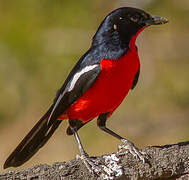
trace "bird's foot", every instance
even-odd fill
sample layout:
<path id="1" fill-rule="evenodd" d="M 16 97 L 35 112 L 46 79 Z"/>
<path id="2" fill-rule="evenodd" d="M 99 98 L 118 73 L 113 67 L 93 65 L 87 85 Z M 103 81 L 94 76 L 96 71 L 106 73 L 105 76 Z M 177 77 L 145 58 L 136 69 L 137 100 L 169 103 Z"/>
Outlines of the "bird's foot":
<path id="1" fill-rule="evenodd" d="M 98 176 L 98 178 L 105 180 L 112 180 L 117 177 L 121 176 L 123 173 L 122 167 L 119 165 L 119 161 L 120 161 L 118 157 L 116 157 L 116 154 L 106 155 L 105 154 L 102 158 L 104 159 L 102 161 L 98 159 L 94 159 L 90 157 L 86 154 L 79 156 L 78 154 L 76 157 L 77 159 L 81 159 L 82 160 L 89 171 L 89 172 Z"/>
<path id="2" fill-rule="evenodd" d="M 89 172 L 94 174 L 99 175 L 102 173 L 102 170 L 98 164 L 95 160 L 95 159 L 90 158 L 88 154 L 86 152 L 85 154 L 79 155 L 76 156 L 76 159 L 81 159 L 85 165 L 86 167 L 89 171 Z"/>
<path id="3" fill-rule="evenodd" d="M 144 165 L 146 157 L 146 153 L 141 151 L 136 147 L 135 146 L 133 143 L 125 139 L 121 139 L 121 141 L 124 143 L 118 146 L 118 154 L 121 155 L 127 154 L 129 152 L 135 157 L 140 159 L 143 163 Z M 124 148 L 126 151 L 123 151 Z"/>

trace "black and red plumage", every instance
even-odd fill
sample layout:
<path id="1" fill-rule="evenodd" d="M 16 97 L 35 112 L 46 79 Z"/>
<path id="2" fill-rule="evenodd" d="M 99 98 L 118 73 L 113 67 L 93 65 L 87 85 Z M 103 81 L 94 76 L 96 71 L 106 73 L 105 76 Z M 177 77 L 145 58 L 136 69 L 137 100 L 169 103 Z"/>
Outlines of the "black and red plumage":
<path id="1" fill-rule="evenodd" d="M 11 154 L 6 161 L 4 165 L 4 168 L 20 166 L 29 159 L 44 145 L 64 119 L 69 119 L 69 123 L 70 125 L 67 130 L 68 135 L 74 134 L 81 153 L 87 162 L 89 159 L 81 144 L 77 131 L 85 124 L 96 117 L 98 117 L 97 123 L 100 128 L 106 132 L 116 137 L 126 143 L 128 148 L 131 153 L 138 156 L 142 160 L 144 159 L 142 155 L 136 147 L 132 143 L 106 128 L 106 120 L 115 110 L 121 103 L 130 90 L 136 86 L 138 80 L 140 69 L 140 63 L 137 50 L 135 43 L 137 36 L 147 27 L 154 24 L 162 24 L 168 21 L 164 18 L 150 15 L 142 10 L 134 8 L 124 7 L 115 10 L 105 17 L 93 38 L 91 46 L 87 52 L 82 56 L 70 73 L 62 86 L 58 91 L 53 103 L 46 113 L 37 123 L 28 134 Z"/>

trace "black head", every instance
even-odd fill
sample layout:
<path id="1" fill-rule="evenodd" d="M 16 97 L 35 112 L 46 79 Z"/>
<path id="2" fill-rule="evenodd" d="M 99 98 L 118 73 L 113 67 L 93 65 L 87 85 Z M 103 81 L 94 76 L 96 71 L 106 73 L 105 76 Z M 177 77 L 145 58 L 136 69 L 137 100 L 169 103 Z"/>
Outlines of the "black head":
<path id="1" fill-rule="evenodd" d="M 98 29 L 94 37 L 93 38 L 93 42 L 92 44 L 93 46 L 101 44 L 105 44 L 120 45 L 124 47 L 129 45 L 129 43 L 132 37 L 136 35 L 140 30 L 150 25 L 154 25 L 163 24 L 167 22 L 169 22 L 164 18 L 160 17 L 151 15 L 139 9 L 128 7 L 124 7 L 115 10 L 108 15 L 106 17 L 101 24 Z"/>

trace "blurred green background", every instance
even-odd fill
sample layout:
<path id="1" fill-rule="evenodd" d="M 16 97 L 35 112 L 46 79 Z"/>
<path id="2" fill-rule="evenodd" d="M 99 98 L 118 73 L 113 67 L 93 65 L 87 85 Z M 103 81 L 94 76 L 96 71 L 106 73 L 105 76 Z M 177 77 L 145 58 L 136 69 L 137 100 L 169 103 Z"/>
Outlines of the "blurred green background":
<path id="1" fill-rule="evenodd" d="M 116 132 L 132 141 L 140 148 L 150 145 L 159 145 L 163 144 L 189 140 L 189 36 L 189 0 L 181 0 L 95 0 L 91 1 L 87 0 L 26 0 L 5 1 L 0 0 L 0 92 L 0 171 L 6 158 L 15 147 L 47 109 L 51 103 L 55 95 L 57 89 L 61 86 L 69 72 L 79 58 L 90 47 L 91 39 L 99 24 L 107 14 L 114 9 L 123 6 L 133 6 L 144 9 L 153 14 L 163 16 L 171 20 L 168 24 L 160 26 L 154 26 L 147 29 L 140 35 L 137 41 L 141 63 L 141 74 L 136 88 L 130 92 L 126 99 L 108 121 L 108 126 Z M 65 132 L 67 125 L 66 120 L 50 140 L 45 147 L 40 150 L 36 155 L 21 168 L 28 167 L 35 164 L 43 163 L 47 163 L 51 164 L 57 161 L 66 161 L 74 158 L 78 150 L 73 136 L 66 136 Z M 84 146 L 87 152 L 91 155 L 98 155 L 115 151 L 120 142 L 107 134 L 99 130 L 96 126 L 96 120 L 93 120 L 79 131 Z"/>

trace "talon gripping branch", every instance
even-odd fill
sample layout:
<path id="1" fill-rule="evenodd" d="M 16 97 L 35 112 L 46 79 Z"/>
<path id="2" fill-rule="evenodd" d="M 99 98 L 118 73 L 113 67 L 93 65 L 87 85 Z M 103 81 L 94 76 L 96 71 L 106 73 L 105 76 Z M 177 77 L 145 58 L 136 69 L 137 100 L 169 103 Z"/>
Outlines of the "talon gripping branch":
<path id="1" fill-rule="evenodd" d="M 20 166 L 32 157 L 48 140 L 63 120 L 68 119 L 69 121 L 69 126 L 67 129 L 67 134 L 70 135 L 74 134 L 77 143 L 83 160 L 88 168 L 93 168 L 93 162 L 84 150 L 77 132 L 81 127 L 96 117 L 97 117 L 97 125 L 104 131 L 119 139 L 124 143 L 126 148 L 135 156 L 144 161 L 144 158 L 141 152 L 130 142 L 112 131 L 106 127 L 106 121 L 121 103 L 130 90 L 136 86 L 140 71 L 140 63 L 135 42 L 136 39 L 140 32 L 150 25 L 164 24 L 168 21 L 164 18 L 150 15 L 142 10 L 128 7 L 124 7 L 115 10 L 106 16 L 100 25 L 93 38 L 91 46 L 89 49 L 79 60 L 68 76 L 63 85 L 58 91 L 53 103 L 49 109 L 26 136 L 7 159 L 4 165 L 4 168 Z"/>

